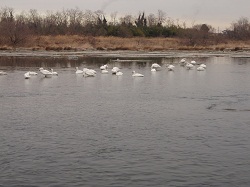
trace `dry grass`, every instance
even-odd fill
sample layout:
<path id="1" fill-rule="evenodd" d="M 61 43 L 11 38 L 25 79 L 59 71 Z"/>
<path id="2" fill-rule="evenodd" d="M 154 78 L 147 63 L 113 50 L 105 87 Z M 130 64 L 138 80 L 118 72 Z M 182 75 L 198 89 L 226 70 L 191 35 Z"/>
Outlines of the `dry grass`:
<path id="1" fill-rule="evenodd" d="M 79 36 L 57 35 L 59 36 L 46 36 L 32 37 L 24 44 L 19 48 L 24 48 L 34 50 L 53 50 L 57 51 L 66 50 L 132 50 L 155 51 L 178 50 L 235 50 L 233 51 L 242 50 L 246 50 L 250 49 L 250 41 L 228 41 L 216 45 L 198 46 L 189 46 L 185 45 L 183 39 L 177 38 L 143 38 L 139 37 L 131 38 L 105 37 Z M 10 46 L 0 46 L 0 50 L 10 49 Z"/>

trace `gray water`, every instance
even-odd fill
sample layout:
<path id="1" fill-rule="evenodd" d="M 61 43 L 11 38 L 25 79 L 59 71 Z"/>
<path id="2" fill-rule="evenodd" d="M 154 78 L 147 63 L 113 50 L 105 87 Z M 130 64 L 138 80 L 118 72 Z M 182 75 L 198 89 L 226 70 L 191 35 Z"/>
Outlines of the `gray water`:
<path id="1" fill-rule="evenodd" d="M 146 59 L 147 61 L 112 63 L 106 58 L 95 60 L 91 58 L 85 59 L 85 63 L 80 63 L 81 60 L 61 63 L 56 60 L 36 58 L 34 61 L 25 59 L 16 59 L 11 65 L 5 60 L 0 69 L 4 69 L 9 75 L 0 77 L 0 186 L 40 186 L 61 187 L 76 186 L 101 187 L 120 186 L 124 187 L 183 186 L 250 186 L 250 58 L 214 57 L 198 58 L 194 60 L 207 64 L 207 69 L 201 73 L 194 69 L 189 71 L 175 63 L 181 59 L 173 58 Z M 59 73 L 59 77 L 45 78 L 40 74 L 28 80 L 24 79 L 23 74 L 28 70 L 37 70 L 39 66 L 52 67 Z M 110 71 L 113 65 L 121 66 L 124 75 L 120 77 L 109 74 L 100 74 L 98 66 L 108 62 Z M 75 74 L 75 66 L 92 68 L 98 71 L 97 77 L 85 77 Z M 163 66 L 162 70 L 154 73 L 150 71 L 150 65 L 154 62 L 158 62 Z M 174 63 L 176 67 L 174 72 L 167 71 L 165 67 L 167 63 Z M 142 79 L 131 76 L 132 69 L 145 75 Z"/>

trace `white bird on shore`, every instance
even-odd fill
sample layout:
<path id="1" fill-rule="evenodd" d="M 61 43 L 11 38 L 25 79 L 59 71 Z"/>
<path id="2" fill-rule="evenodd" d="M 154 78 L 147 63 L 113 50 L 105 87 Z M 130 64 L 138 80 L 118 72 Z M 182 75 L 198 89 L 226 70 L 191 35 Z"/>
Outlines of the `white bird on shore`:
<path id="1" fill-rule="evenodd" d="M 0 71 L 0 75 L 7 75 L 7 73 L 3 71 Z"/>
<path id="2" fill-rule="evenodd" d="M 58 73 L 53 71 L 52 67 L 51 70 L 52 75 L 54 75 L 58 76 Z"/>
<path id="3" fill-rule="evenodd" d="M 49 71 L 42 68 L 42 67 L 38 69 L 40 70 L 39 71 L 47 78 L 53 77 L 52 76 L 52 72 Z"/>
<path id="4" fill-rule="evenodd" d="M 139 73 L 137 73 L 134 71 L 132 71 L 132 76 L 135 77 L 144 77 L 144 75 Z"/>
<path id="5" fill-rule="evenodd" d="M 78 74 L 82 74 L 83 72 L 83 70 L 80 70 L 77 66 L 76 68 L 76 72 L 74 73 Z"/>
<path id="6" fill-rule="evenodd" d="M 30 72 L 26 72 L 24 75 L 25 79 L 29 79 L 31 76 L 30 77 Z"/>

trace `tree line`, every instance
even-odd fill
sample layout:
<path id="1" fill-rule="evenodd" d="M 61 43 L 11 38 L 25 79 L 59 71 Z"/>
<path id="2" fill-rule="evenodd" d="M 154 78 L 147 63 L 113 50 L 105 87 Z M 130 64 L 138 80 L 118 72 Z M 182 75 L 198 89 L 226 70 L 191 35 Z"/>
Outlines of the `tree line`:
<path id="1" fill-rule="evenodd" d="M 185 23 L 180 23 L 167 17 L 165 12 L 158 10 L 157 14 L 151 14 L 147 15 L 143 12 L 137 16 L 129 15 L 118 17 L 118 13 L 115 12 L 110 15 L 108 20 L 102 11 L 93 11 L 87 10 L 83 11 L 78 8 L 52 12 L 54 11 L 48 11 L 44 14 L 40 14 L 37 10 L 32 9 L 27 12 L 15 13 L 14 9 L 9 7 L 5 7 L 0 9 L 0 44 L 9 44 L 15 46 L 23 42 L 30 36 L 53 35 L 72 35 L 97 36 L 135 37 L 179 37 L 184 39 L 187 41 L 187 45 L 205 45 L 215 41 L 217 43 L 226 38 L 241 40 L 250 39 L 250 24 L 248 18 L 241 18 L 230 26 L 232 27 L 220 33 L 215 33 L 215 29 L 211 26 L 206 24 L 198 24 L 188 28 Z"/>

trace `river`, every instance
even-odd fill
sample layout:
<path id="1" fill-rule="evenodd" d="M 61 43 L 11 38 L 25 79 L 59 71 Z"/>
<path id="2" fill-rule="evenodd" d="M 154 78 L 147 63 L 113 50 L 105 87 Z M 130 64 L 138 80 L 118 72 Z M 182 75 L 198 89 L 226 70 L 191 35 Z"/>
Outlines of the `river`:
<path id="1" fill-rule="evenodd" d="M 225 186 L 230 187 L 250 185 L 250 87 L 250 58 L 246 56 L 235 57 L 226 55 L 199 55 L 193 56 L 187 53 L 182 55 L 154 56 L 97 56 L 71 57 L 22 57 L 1 56 L 0 61 L 0 70 L 5 70 L 9 74 L 0 76 L 0 187 L 11 187 L 24 186 L 41 187 L 45 186 L 56 187 L 80 186 L 97 187 L 114 187 L 202 186 Z M 38 71 L 38 67 L 51 68 L 58 72 L 58 76 L 47 78 L 40 74 L 24 80 L 24 73 L 28 71 Z M 189 61 L 194 60 L 199 63 L 205 63 L 207 67 L 205 71 L 190 70 L 181 67 L 178 63 L 183 56 Z M 109 73 L 114 65 L 120 67 L 124 75 L 100 74 L 99 66 L 107 63 Z M 75 67 L 81 68 L 85 67 L 95 69 L 98 74 L 94 77 L 85 77 L 75 74 Z M 153 62 L 159 63 L 162 67 L 160 71 L 151 72 L 150 67 Z M 132 70 L 142 73 L 145 77 L 132 77 Z M 175 71 L 167 71 L 166 64 L 175 64 Z"/>

